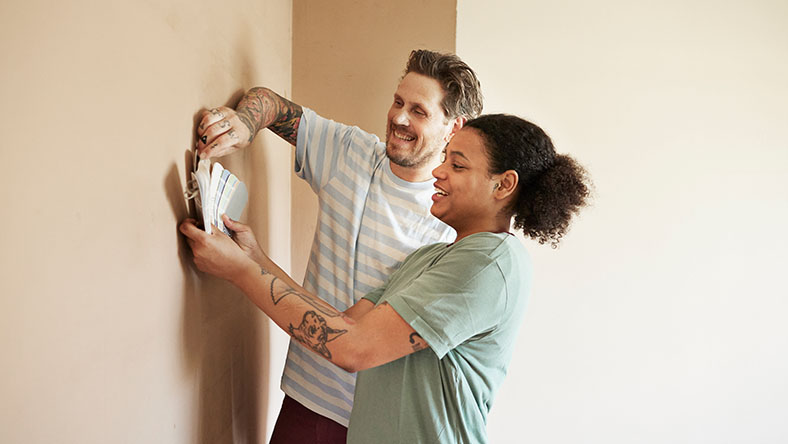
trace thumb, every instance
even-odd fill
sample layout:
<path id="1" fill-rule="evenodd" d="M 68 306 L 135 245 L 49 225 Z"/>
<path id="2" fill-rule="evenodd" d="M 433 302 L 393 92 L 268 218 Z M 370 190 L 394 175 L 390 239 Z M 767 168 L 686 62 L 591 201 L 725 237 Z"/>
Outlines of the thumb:
<path id="1" fill-rule="evenodd" d="M 222 218 L 224 225 L 233 231 L 238 232 L 248 231 L 249 227 L 246 225 L 232 219 L 223 213 Z"/>

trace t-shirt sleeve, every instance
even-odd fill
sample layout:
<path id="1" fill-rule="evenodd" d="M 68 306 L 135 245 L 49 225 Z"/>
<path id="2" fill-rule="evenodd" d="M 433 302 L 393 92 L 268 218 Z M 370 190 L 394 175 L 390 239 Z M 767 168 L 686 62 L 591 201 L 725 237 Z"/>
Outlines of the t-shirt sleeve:
<path id="1" fill-rule="evenodd" d="M 297 134 L 294 168 L 296 174 L 308 182 L 315 193 L 319 193 L 332 178 L 343 171 L 352 171 L 355 175 L 360 171 L 372 171 L 371 166 L 375 165 L 385 153 L 385 145 L 381 143 L 377 136 L 365 132 L 357 127 L 345 125 L 322 117 L 309 108 L 304 107 Z"/>
<path id="2" fill-rule="evenodd" d="M 449 254 L 416 278 L 406 287 L 392 294 L 387 294 L 386 300 L 411 327 L 424 338 L 439 358 L 471 337 L 490 330 L 498 324 L 506 308 L 507 296 L 505 279 L 497 263 L 488 256 L 480 252 L 471 251 L 458 254 Z"/>
<path id="3" fill-rule="evenodd" d="M 366 299 L 370 301 L 374 304 L 377 305 L 379 301 L 385 290 L 385 285 L 383 285 L 371 291 L 364 296 L 363 299 Z"/>

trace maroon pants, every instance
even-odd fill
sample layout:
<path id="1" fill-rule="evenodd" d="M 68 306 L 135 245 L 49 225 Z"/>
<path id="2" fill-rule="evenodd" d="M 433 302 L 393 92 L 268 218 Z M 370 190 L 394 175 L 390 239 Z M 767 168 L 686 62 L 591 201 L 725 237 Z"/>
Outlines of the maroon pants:
<path id="1" fill-rule="evenodd" d="M 332 420 L 315 413 L 290 397 L 285 395 L 281 409 L 269 444 L 346 444 L 347 434 L 347 428 Z"/>

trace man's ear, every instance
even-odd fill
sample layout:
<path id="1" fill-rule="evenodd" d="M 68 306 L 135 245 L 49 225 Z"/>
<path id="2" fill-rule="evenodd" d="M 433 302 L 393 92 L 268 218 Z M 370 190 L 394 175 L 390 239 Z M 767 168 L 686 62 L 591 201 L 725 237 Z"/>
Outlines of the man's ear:
<path id="1" fill-rule="evenodd" d="M 447 144 L 451 139 L 464 125 L 468 121 L 467 117 L 463 116 L 459 116 L 449 122 L 451 127 L 447 135 L 444 139 Z"/>
<path id="2" fill-rule="evenodd" d="M 494 194 L 497 199 L 505 199 L 510 196 L 513 195 L 517 188 L 519 181 L 519 176 L 517 172 L 513 170 L 507 170 L 498 177 L 497 185 L 494 189 Z"/>

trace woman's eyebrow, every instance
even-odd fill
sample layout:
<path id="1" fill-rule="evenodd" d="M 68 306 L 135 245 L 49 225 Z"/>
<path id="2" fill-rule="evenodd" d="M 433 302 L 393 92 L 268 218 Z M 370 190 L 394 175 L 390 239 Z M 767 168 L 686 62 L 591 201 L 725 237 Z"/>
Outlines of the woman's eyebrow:
<path id="1" fill-rule="evenodd" d="M 471 160 L 460 151 L 451 151 L 450 153 L 449 151 L 449 156 L 455 156 L 455 155 L 463 158 L 466 160 L 470 161 Z"/>

